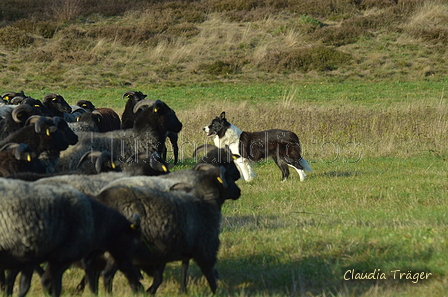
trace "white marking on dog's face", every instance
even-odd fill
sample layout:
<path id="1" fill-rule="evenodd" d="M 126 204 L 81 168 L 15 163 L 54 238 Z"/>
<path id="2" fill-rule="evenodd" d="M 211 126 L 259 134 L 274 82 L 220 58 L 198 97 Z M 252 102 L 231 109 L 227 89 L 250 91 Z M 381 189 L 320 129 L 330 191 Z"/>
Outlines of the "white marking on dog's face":
<path id="1" fill-rule="evenodd" d="M 211 132 L 210 131 L 209 126 L 205 126 L 205 128 L 204 126 L 202 130 L 207 133 Z"/>

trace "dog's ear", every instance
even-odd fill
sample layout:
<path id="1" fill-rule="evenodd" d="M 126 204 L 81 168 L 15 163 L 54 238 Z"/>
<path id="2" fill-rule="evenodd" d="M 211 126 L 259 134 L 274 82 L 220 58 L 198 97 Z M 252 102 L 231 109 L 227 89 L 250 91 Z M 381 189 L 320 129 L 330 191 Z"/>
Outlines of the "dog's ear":
<path id="1" fill-rule="evenodd" d="M 220 115 L 221 120 L 222 119 L 225 119 L 225 112 L 223 111 Z"/>

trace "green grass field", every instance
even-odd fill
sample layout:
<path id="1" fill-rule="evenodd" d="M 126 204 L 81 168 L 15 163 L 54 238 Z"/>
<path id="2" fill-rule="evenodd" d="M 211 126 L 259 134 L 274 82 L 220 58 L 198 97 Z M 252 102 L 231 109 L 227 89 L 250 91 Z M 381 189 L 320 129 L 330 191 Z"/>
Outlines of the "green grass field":
<path id="1" fill-rule="evenodd" d="M 448 227 L 447 138 L 448 112 L 444 93 L 445 83 L 426 82 L 369 84 L 352 82 L 343 84 L 319 83 L 290 86 L 280 85 L 214 85 L 140 89 L 151 98 L 160 98 L 174 108 L 185 127 L 180 135 L 181 162 L 174 170 L 189 168 L 194 164 L 191 154 L 195 146 L 211 141 L 200 129 L 225 109 L 230 121 L 242 129 L 252 131 L 276 127 L 296 131 L 301 139 L 305 156 L 313 169 L 306 181 L 300 182 L 297 174 L 292 171 L 289 181 L 281 182 L 281 172 L 271 160 L 255 163 L 253 167 L 258 176 L 252 183 L 237 181 L 243 192 L 239 200 L 226 202 L 223 209 L 221 244 L 217 267 L 221 276 L 217 296 L 445 296 L 448 285 Z M 95 91 L 68 91 L 66 96 L 69 101 L 89 98 L 101 105 L 119 109 L 125 104 L 120 100 L 122 90 L 104 90 Z M 180 262 L 167 266 L 164 282 L 156 295 L 161 296 L 175 296 L 180 286 Z M 189 281 L 189 296 L 209 296 L 210 290 L 196 265 L 192 264 Z M 82 275 L 81 271 L 74 268 L 65 273 L 64 280 L 64 296 L 71 296 Z M 131 296 L 129 286 L 120 274 L 115 280 L 115 296 Z M 36 276 L 30 296 L 40 295 L 41 289 Z M 149 276 L 142 281 L 147 288 L 152 281 Z M 356 279 L 368 276 L 376 279 Z"/>

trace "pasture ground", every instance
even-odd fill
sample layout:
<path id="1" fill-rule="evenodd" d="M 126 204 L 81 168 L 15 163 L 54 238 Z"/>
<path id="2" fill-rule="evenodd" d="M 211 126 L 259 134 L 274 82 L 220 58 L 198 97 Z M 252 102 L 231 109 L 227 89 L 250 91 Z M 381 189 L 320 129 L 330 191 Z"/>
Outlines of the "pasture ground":
<path id="1" fill-rule="evenodd" d="M 181 163 L 174 170 L 186 169 L 194 163 L 190 155 L 195 146 L 212 141 L 200 130 L 223 110 L 227 112 L 229 121 L 245 131 L 279 128 L 295 131 L 302 141 L 304 156 L 314 170 L 305 182 L 300 182 L 297 174 L 291 170 L 291 179 L 282 183 L 280 171 L 270 159 L 253 165 L 258 176 L 252 183 L 238 182 L 243 192 L 239 200 L 226 202 L 223 209 L 221 244 L 217 267 L 221 277 L 217 296 L 445 296 L 448 288 L 448 216 L 447 149 L 448 107 L 444 89 L 446 82 L 421 82 L 406 83 L 363 83 L 276 85 L 219 85 L 164 88 L 139 88 L 151 98 L 163 100 L 175 109 L 184 126 L 181 136 Z M 58 91 L 71 103 L 89 98 L 99 106 L 119 108 L 125 105 L 120 99 L 123 90 L 106 90 L 95 91 L 65 90 Z M 175 296 L 179 288 L 180 263 L 167 266 L 164 282 L 156 295 L 161 296 Z M 189 296 L 211 295 L 209 289 L 196 264 L 191 264 L 189 286 Z M 64 274 L 64 296 L 72 296 L 82 273 L 77 269 L 71 269 Z M 131 296 L 130 288 L 120 274 L 115 282 L 114 296 Z M 354 280 L 350 271 L 381 277 L 386 279 Z M 29 296 L 41 295 L 41 289 L 36 276 Z M 36 99 L 46 91 L 31 92 Z M 152 279 L 145 276 L 144 284 L 147 288 Z M 421 272 L 428 273 L 424 278 L 415 279 Z"/>

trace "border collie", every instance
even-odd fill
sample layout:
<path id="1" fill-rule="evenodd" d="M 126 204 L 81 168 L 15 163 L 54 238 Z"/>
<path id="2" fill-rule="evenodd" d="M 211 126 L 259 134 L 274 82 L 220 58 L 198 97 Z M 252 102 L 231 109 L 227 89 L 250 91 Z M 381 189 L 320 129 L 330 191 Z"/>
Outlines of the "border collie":
<path id="1" fill-rule="evenodd" d="M 214 144 L 218 147 L 222 148 L 227 144 L 234 155 L 242 156 L 234 161 L 245 181 L 250 181 L 256 176 L 251 167 L 249 161 L 258 161 L 272 157 L 275 162 L 282 172 L 282 181 L 285 181 L 289 175 L 289 170 L 288 166 L 294 168 L 298 173 L 302 182 L 306 176 L 305 171 L 312 171 L 307 161 L 301 157 L 301 148 L 299 138 L 295 133 L 285 130 L 275 129 L 257 132 L 244 132 L 226 120 L 224 111 L 219 116 L 213 119 L 210 125 L 203 128 L 203 131 L 207 133 L 207 136 L 214 136 Z"/>

